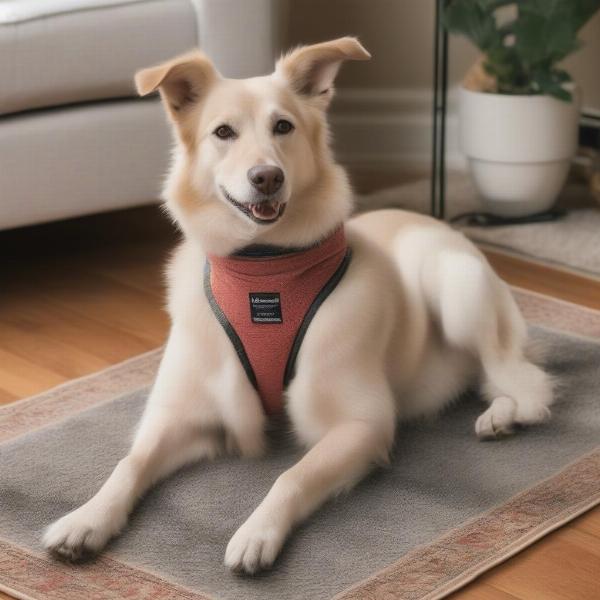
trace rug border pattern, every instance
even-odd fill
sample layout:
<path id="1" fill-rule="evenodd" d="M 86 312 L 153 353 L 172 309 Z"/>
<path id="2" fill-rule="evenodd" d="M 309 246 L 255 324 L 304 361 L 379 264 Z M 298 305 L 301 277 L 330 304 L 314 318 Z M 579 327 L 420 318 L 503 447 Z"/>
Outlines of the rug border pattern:
<path id="1" fill-rule="evenodd" d="M 422 600 L 437 600 L 459 589 L 484 572 L 506 560 L 542 537 L 592 508 L 600 503 L 600 450 L 597 449 L 551 477 L 515 496 L 506 502 L 450 531 L 432 542 L 405 555 L 391 565 L 335 596 L 335 600 L 378 600 L 383 599 Z"/>
<path id="2" fill-rule="evenodd" d="M 31 552 L 8 541 L 0 538 L 0 571 L 2 575 L 0 589 L 24 600 L 34 599 L 55 600 L 80 600 L 84 598 L 94 598 L 98 600 L 146 600 L 150 597 L 154 600 L 211 600 L 208 596 L 173 583 L 144 570 L 113 559 L 104 555 L 89 563 L 77 564 L 70 564 Z"/>

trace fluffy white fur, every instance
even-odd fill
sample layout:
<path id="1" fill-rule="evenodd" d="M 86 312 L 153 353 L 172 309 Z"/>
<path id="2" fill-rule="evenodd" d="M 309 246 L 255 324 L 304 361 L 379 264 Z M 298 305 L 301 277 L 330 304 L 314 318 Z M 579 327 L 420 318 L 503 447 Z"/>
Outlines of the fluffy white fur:
<path id="1" fill-rule="evenodd" d="M 470 384 L 478 382 L 489 405 L 475 424 L 476 435 L 487 439 L 511 433 L 516 424 L 534 424 L 548 417 L 553 394 L 548 376 L 526 358 L 526 327 L 511 294 L 477 249 L 459 233 L 430 218 L 393 210 L 372 212 L 349 220 L 353 199 L 344 171 L 334 163 L 329 147 L 325 114 L 336 72 L 345 59 L 368 59 L 368 54 L 354 38 L 298 48 L 280 60 L 273 75 L 246 80 L 224 80 L 204 55 L 195 52 L 137 74 L 140 94 L 159 89 L 176 133 L 175 157 L 165 191 L 168 209 L 186 235 L 168 268 L 171 329 L 163 361 L 129 454 L 120 463 L 94 498 L 50 526 L 44 534 L 44 546 L 71 560 L 99 550 L 122 529 L 137 499 L 152 484 L 185 464 L 229 451 L 252 457 L 265 452 L 265 418 L 258 395 L 250 384 L 231 343 L 211 311 L 203 291 L 201 274 L 206 251 L 223 255 L 252 242 L 295 246 L 313 244 L 344 220 L 354 256 L 346 276 L 317 312 L 298 355 L 297 374 L 286 393 L 286 408 L 299 442 L 308 446 L 303 459 L 276 479 L 270 492 L 225 547 L 225 565 L 251 574 L 272 565 L 291 529 L 333 495 L 354 485 L 375 464 L 387 460 L 398 420 L 436 413 Z M 258 224 L 228 201 L 223 190 L 243 204 L 257 201 L 246 174 L 250 167 L 261 164 L 280 166 L 286 178 L 275 199 L 287 208 L 276 223 Z M 274 135 L 274 124 L 284 118 L 295 126 L 287 135 Z M 212 133 L 223 123 L 231 127 L 236 137 L 224 140 Z"/>

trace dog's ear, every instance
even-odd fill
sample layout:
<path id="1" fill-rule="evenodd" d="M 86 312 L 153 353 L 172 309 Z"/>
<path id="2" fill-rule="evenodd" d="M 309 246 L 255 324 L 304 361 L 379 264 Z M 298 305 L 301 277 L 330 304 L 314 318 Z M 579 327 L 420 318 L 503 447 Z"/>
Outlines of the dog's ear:
<path id="1" fill-rule="evenodd" d="M 159 90 L 168 113 L 177 125 L 181 125 L 189 108 L 198 102 L 220 76 L 211 61 L 201 51 L 193 51 L 158 65 L 138 71 L 135 76 L 135 83 L 138 93 L 143 96 L 153 92 Z"/>
<path id="2" fill-rule="evenodd" d="M 286 79 L 297 93 L 316 100 L 324 108 L 328 105 L 333 95 L 333 82 L 342 63 L 347 60 L 370 60 L 370 55 L 357 39 L 352 37 L 345 37 L 327 42 L 297 48 L 285 55 L 277 62 L 276 73 Z"/>

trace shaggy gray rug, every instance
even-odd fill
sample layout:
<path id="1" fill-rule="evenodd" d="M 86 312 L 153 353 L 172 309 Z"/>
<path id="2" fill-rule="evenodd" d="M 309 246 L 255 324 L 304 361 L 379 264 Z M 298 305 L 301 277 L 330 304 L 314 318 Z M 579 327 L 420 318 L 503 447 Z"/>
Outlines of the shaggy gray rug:
<path id="1" fill-rule="evenodd" d="M 600 207 L 594 207 L 586 196 L 586 190 L 582 186 L 570 185 L 563 192 L 562 204 L 570 207 L 565 217 L 553 222 L 495 227 L 465 227 L 457 225 L 472 239 L 502 250 L 510 251 L 558 266 L 565 267 L 600 278 Z M 388 207 L 402 208 L 428 214 L 430 210 L 430 180 L 425 179 L 359 196 L 358 203 L 360 211 Z M 448 219 L 463 213 L 481 210 L 476 189 L 468 175 L 453 173 L 448 178 L 446 207 Z"/>
<path id="2" fill-rule="evenodd" d="M 536 326 L 532 336 L 547 347 L 546 367 L 561 380 L 551 421 L 498 442 L 478 442 L 472 429 L 485 405 L 471 393 L 436 420 L 403 425 L 398 434 L 391 467 L 376 471 L 349 494 L 328 503 L 294 533 L 272 571 L 254 578 L 233 575 L 222 564 L 227 541 L 260 501 L 278 475 L 299 457 L 297 449 L 280 447 L 261 460 L 220 459 L 212 463 L 190 466 L 158 485 L 139 503 L 125 532 L 108 546 L 107 556 L 83 566 L 63 565 L 44 555 L 38 542 L 43 527 L 92 496 L 125 452 L 147 395 L 147 387 L 118 394 L 115 389 L 127 390 L 127 365 L 103 376 L 113 380 L 110 399 L 65 418 L 59 416 L 69 402 L 76 402 L 82 388 L 59 390 L 53 396 L 0 411 L 0 489 L 0 587 L 24 598 L 72 600 L 86 598 L 215 598 L 233 600 L 295 600 L 368 597 L 437 598 L 469 580 L 464 574 L 486 559 L 490 565 L 514 552 L 524 538 L 536 539 L 600 500 L 600 453 L 591 454 L 600 439 L 600 343 Z M 580 325 L 589 330 L 600 323 L 598 313 L 586 312 L 581 315 Z M 86 387 L 93 396 L 102 386 L 102 379 L 92 379 Z M 561 303 L 543 309 L 554 316 Z M 39 427 L 50 412 L 54 423 Z M 370 577 L 365 584 L 352 591 L 353 584 Z M 557 472 L 573 461 L 577 462 L 557 476 Z"/>

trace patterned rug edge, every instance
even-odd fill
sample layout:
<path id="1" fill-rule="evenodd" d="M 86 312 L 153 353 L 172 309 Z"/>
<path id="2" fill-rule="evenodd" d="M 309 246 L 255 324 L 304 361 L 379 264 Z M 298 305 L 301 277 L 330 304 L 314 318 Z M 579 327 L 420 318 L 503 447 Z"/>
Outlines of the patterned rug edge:
<path id="1" fill-rule="evenodd" d="M 209 596 L 189 589 L 174 583 L 143 569 L 123 562 L 117 561 L 106 555 L 102 555 L 90 562 L 78 564 L 71 564 L 22 548 L 7 540 L 0 538 L 0 590 L 12 595 L 20 600 L 80 600 L 84 598 L 101 597 L 105 600 L 145 600 L 149 598 L 164 600 L 212 600 Z"/>
<path id="2" fill-rule="evenodd" d="M 7 586 L 0 582 L 0 592 L 18 600 L 37 600 L 30 596 L 13 589 Z"/>
<path id="3" fill-rule="evenodd" d="M 335 596 L 335 600 L 377 600 L 383 598 L 397 598 L 403 600 L 439 600 L 463 587 L 490 569 L 513 556 L 548 534 L 600 504 L 600 448 L 566 467 L 558 473 L 513 497 L 504 503 L 450 531 L 428 544 L 414 550 L 380 571 Z"/>
<path id="4" fill-rule="evenodd" d="M 440 589 L 421 600 L 440 600 L 446 597 L 452 593 L 459 590 L 478 578 L 478 577 L 523 551 L 544 537 L 557 530 L 591 510 L 600 505 L 600 493 L 592 498 L 590 502 L 583 505 L 579 508 L 575 508 L 561 519 L 554 522 L 549 522 L 537 531 L 519 541 L 505 550 L 504 554 L 499 554 L 493 559 L 487 562 L 472 568 L 454 581 L 448 584 L 444 589 Z"/>

